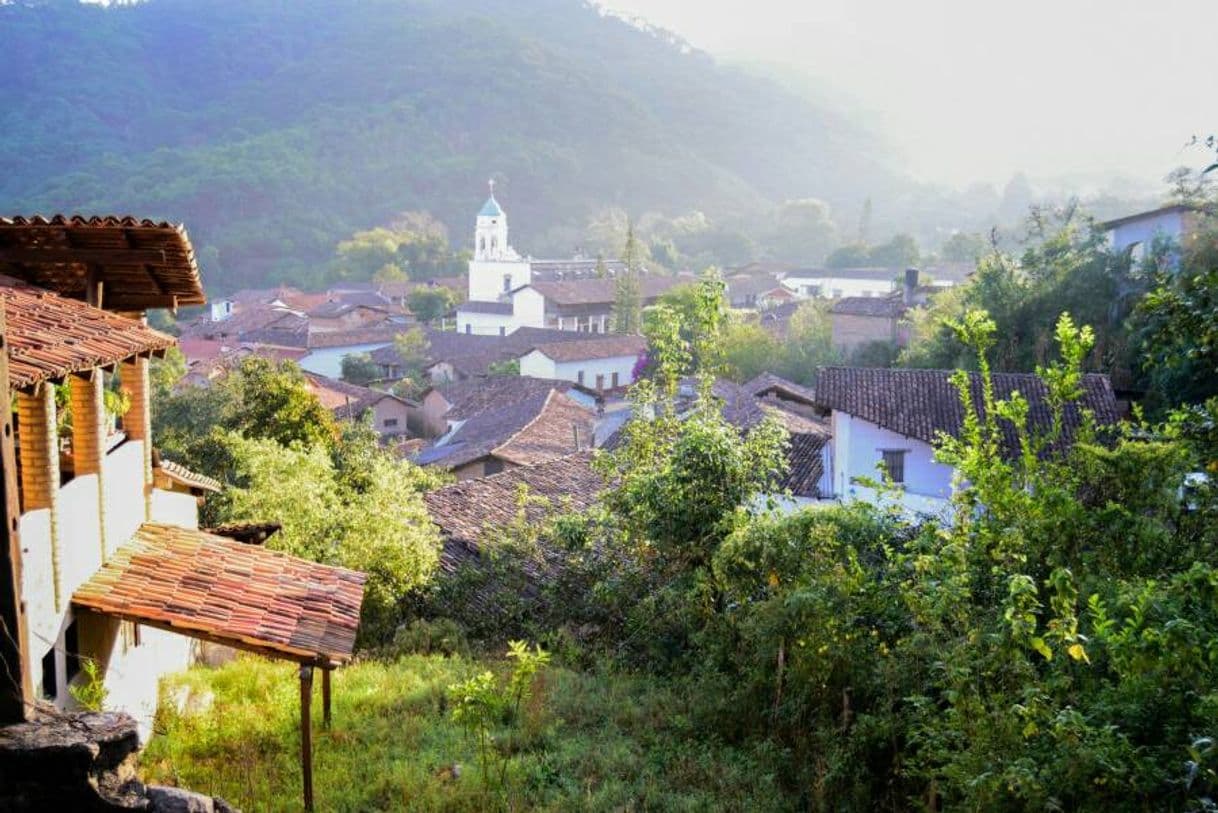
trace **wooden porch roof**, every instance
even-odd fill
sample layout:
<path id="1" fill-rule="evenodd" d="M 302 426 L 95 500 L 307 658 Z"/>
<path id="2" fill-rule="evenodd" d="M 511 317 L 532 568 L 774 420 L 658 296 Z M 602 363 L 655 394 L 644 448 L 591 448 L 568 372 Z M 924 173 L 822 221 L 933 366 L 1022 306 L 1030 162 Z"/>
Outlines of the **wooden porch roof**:
<path id="1" fill-rule="evenodd" d="M 96 217 L 56 215 L 52 217 L 0 217 L 0 272 L 74 299 L 87 299 L 91 283 L 100 283 L 103 291 L 102 303 L 107 309 L 140 311 L 151 308 L 205 304 L 205 298 L 193 248 L 183 225 L 118 216 Z"/>
<path id="2" fill-rule="evenodd" d="M 366 574 L 339 567 L 324 565 L 197 530 L 145 522 L 129 543 L 115 552 L 89 581 L 77 589 L 72 599 L 74 606 L 178 633 L 308 665 L 331 668 L 352 658 Z"/>

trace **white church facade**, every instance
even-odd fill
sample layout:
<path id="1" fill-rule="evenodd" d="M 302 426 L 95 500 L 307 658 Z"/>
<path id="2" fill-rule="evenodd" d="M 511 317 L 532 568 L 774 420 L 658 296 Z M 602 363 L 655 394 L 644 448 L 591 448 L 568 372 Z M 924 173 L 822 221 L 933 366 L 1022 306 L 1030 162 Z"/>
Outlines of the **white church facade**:
<path id="1" fill-rule="evenodd" d="M 613 277 L 624 270 L 624 264 L 616 259 L 603 261 L 604 278 L 597 278 L 598 260 L 579 257 L 568 260 L 539 260 L 523 256 L 510 245 L 506 214 L 494 196 L 494 185 L 492 181 L 490 195 L 476 217 L 473 257 L 468 267 L 468 300 L 457 307 L 456 316 L 458 332 L 476 335 L 508 335 L 523 327 L 531 327 L 604 333 L 609 331 L 614 291 Z"/>

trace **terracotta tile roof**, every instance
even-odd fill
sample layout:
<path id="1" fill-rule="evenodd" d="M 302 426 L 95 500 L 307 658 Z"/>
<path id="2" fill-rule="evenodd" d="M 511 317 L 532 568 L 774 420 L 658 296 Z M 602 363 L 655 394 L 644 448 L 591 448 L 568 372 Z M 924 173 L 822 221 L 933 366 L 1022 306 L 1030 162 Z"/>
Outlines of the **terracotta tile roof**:
<path id="1" fill-rule="evenodd" d="M 247 341 L 246 337 L 258 332 L 273 331 L 294 334 L 307 330 L 308 321 L 303 315 L 289 308 L 263 304 L 245 308 L 223 319 L 213 321 L 205 314 L 183 327 L 182 336 L 203 339 L 212 339 L 223 337 L 239 341 Z"/>
<path id="2" fill-rule="evenodd" d="M 831 313 L 837 315 L 846 315 L 885 318 L 897 318 L 904 314 L 906 307 L 900 295 L 880 297 L 867 297 L 863 296 L 845 297 L 837 300 L 831 308 Z"/>
<path id="3" fill-rule="evenodd" d="M 533 282 L 531 286 L 556 305 L 573 305 L 612 304 L 616 298 L 616 280 L 595 278 L 571 280 Z M 665 275 L 640 275 L 640 292 L 644 302 L 652 301 L 663 293 L 676 286 L 694 280 Z"/>
<path id="4" fill-rule="evenodd" d="M 735 274 L 727 278 L 725 282 L 729 299 L 734 300 L 751 296 L 755 297 L 768 292 L 780 286 L 777 276 L 766 274 L 759 275 Z"/>
<path id="5" fill-rule="evenodd" d="M 175 344 L 175 338 L 154 330 L 138 321 L 101 310 L 78 300 L 66 298 L 6 276 L 0 276 L 0 303 L 5 308 L 9 346 L 9 386 L 15 389 L 28 387 L 41 381 L 59 379 L 69 374 L 124 360 L 136 355 L 162 351 Z"/>
<path id="6" fill-rule="evenodd" d="M 788 399 L 805 403 L 809 405 L 815 404 L 815 391 L 811 388 L 801 385 L 770 372 L 764 372 L 740 386 L 755 397 L 762 397 L 771 393 L 776 393 Z"/>
<path id="7" fill-rule="evenodd" d="M 558 391 L 551 391 L 540 413 L 505 442 L 492 451 L 493 456 L 518 465 L 529 465 L 572 453 L 591 444 L 595 427 L 595 414 Z M 579 446 L 575 445 L 578 432 Z"/>
<path id="8" fill-rule="evenodd" d="M 280 657 L 323 666 L 350 660 L 355 641 L 366 577 L 363 573 L 308 561 L 254 545 L 248 545 L 205 532 L 146 522 L 129 542 L 114 553 L 90 579 L 75 591 L 72 601 L 78 607 Z"/>
<path id="9" fill-rule="evenodd" d="M 530 498 L 544 498 L 545 502 L 530 499 L 523 507 L 527 522 L 535 523 L 558 510 L 583 510 L 594 504 L 606 485 L 604 479 L 590 467 L 592 452 L 583 452 L 530 465 L 520 466 L 495 475 L 467 480 L 439 488 L 423 496 L 432 519 L 446 538 L 445 552 L 442 556 L 442 566 L 449 570 L 458 562 L 479 549 L 480 539 L 484 529 L 507 525 L 517 518 L 522 510 L 521 489 L 525 487 Z"/>
<path id="10" fill-rule="evenodd" d="M 219 493 L 222 489 L 222 484 L 213 478 L 194 472 L 178 463 L 161 458 L 158 453 L 154 458 L 154 466 L 172 480 L 185 486 Z"/>
<path id="11" fill-rule="evenodd" d="M 485 457 L 495 457 L 517 464 L 528 464 L 567 455 L 577 451 L 575 444 L 575 428 L 579 428 L 581 446 L 592 442 L 595 416 L 592 411 L 581 406 L 557 390 L 543 389 L 529 394 L 513 402 L 472 415 L 452 431 L 424 449 L 415 458 L 415 462 L 424 465 L 439 465 L 452 469 Z"/>
<path id="12" fill-rule="evenodd" d="M 311 330 L 308 334 L 307 346 L 311 349 L 342 347 L 369 344 L 392 344 L 396 335 L 409 329 L 409 325 L 385 322 L 372 326 L 349 330 L 320 332 Z"/>
<path id="13" fill-rule="evenodd" d="M 637 356 L 648 348 L 646 338 L 639 336 L 615 335 L 610 334 L 592 338 L 587 338 L 581 341 L 566 341 L 555 343 L 545 343 L 536 345 L 527 352 L 535 350 L 555 361 L 562 362 L 604 359 L 631 356 Z"/>
<path id="14" fill-rule="evenodd" d="M 72 298 L 84 299 L 90 276 L 104 284 L 103 306 L 117 311 L 205 304 L 205 298 L 193 248 L 183 225 L 129 217 L 93 217 L 57 215 L 47 218 L 43 216 L 0 218 L 0 271 Z"/>
<path id="15" fill-rule="evenodd" d="M 332 410 L 339 418 L 356 418 L 365 410 L 384 398 L 389 398 L 411 406 L 417 406 L 417 403 L 390 393 L 368 387 L 364 387 L 307 371 L 303 371 L 310 390 L 326 408 Z"/>
<path id="16" fill-rule="evenodd" d="M 847 413 L 903 435 L 933 444 L 940 432 L 955 436 L 960 432 L 964 415 L 958 392 L 949 380 L 953 371 L 828 367 L 819 370 L 816 391 L 817 401 L 822 407 Z M 1047 389 L 1039 376 L 1028 373 L 995 373 L 992 377 L 996 397 L 1003 400 L 1017 390 L 1029 401 L 1029 428 L 1044 432 L 1050 427 L 1051 415 L 1046 399 Z M 1117 417 L 1114 394 L 1107 376 L 1090 374 L 1084 376 L 1081 406 L 1092 411 L 1098 425 L 1115 424 Z M 1081 424 L 1080 410 L 1072 404 L 1064 413 L 1066 443 Z M 975 403 L 979 403 L 982 381 L 979 374 L 973 373 L 971 379 Z M 1006 453 L 1015 453 L 1013 428 L 1006 424 Z"/>
<path id="17" fill-rule="evenodd" d="M 493 376 L 442 384 L 430 388 L 423 396 L 432 391 L 438 392 L 451 406 L 445 415 L 449 420 L 465 419 L 490 409 L 496 409 L 510 403 L 553 390 L 564 392 L 578 388 L 572 382 L 521 376 Z"/>
<path id="18" fill-rule="evenodd" d="M 333 299 L 317 305 L 308 311 L 307 315 L 316 318 L 336 318 L 359 309 L 366 309 L 383 313 L 389 312 L 390 302 L 376 293 L 367 293 L 354 293 L 341 295 L 341 299 Z"/>

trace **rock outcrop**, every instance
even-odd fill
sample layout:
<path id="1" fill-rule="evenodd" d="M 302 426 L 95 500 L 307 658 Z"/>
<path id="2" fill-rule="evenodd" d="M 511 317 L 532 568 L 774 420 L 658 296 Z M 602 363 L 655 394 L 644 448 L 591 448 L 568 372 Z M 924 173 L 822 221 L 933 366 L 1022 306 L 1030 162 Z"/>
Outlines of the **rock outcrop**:
<path id="1" fill-rule="evenodd" d="M 70 810 L 85 813 L 109 813 L 113 811 L 145 811 L 149 813 L 240 813 L 221 799 L 174 788 L 143 785 L 135 774 L 140 741 L 135 720 L 125 713 L 104 712 L 48 715 L 33 721 L 0 728 L 0 813 L 38 813 L 51 810 Z"/>

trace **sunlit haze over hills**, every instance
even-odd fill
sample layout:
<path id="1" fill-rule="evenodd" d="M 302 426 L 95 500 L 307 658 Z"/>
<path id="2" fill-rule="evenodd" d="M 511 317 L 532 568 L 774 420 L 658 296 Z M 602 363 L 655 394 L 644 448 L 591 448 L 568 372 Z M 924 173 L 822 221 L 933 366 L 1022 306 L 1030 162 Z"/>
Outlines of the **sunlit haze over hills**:
<path id="1" fill-rule="evenodd" d="M 910 172 L 923 180 L 963 185 L 976 180 L 1001 181 L 1016 172 L 1090 186 L 1121 178 L 1156 186 L 1167 171 L 1180 164 L 1198 165 L 1204 156 L 1185 146 L 1193 135 L 1212 131 L 1218 118 L 1218 102 L 1213 93 L 1212 44 L 1218 25 L 1218 5 L 1210 0 L 1168 0 L 1156 4 L 1126 0 L 1028 0 L 1020 3 L 931 0 L 915 3 L 886 0 L 607 0 L 603 6 L 671 30 L 723 60 L 796 68 L 816 91 L 856 113 L 902 155 Z"/>

